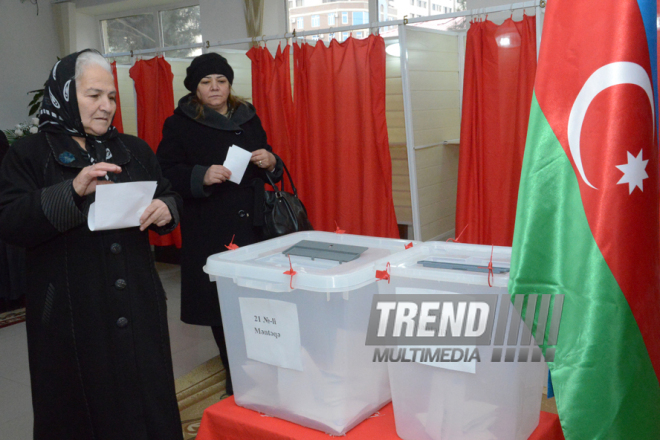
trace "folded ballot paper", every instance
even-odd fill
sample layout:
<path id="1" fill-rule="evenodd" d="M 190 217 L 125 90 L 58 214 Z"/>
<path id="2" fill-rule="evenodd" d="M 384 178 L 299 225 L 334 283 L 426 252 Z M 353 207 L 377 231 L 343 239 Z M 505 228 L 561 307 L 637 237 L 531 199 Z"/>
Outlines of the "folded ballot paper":
<path id="1" fill-rule="evenodd" d="M 157 181 L 143 181 L 139 182 L 117 183 L 101 185 L 97 185 L 96 190 L 95 202 L 90 205 L 88 216 L 88 226 L 91 231 L 107 230 L 134 227 L 140 225 L 139 219 L 153 199 L 157 185 Z"/>

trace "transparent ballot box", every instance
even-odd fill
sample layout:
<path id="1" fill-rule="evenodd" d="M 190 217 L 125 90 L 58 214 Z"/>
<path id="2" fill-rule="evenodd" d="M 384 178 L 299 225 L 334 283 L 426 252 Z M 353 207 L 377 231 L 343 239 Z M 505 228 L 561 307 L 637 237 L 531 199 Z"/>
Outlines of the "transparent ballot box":
<path id="1" fill-rule="evenodd" d="M 390 382 L 397 434 L 405 440 L 525 440 L 532 434 L 539 421 L 543 385 L 546 377 L 546 365 L 533 336 L 524 322 L 534 323 L 534 310 L 544 308 L 550 298 L 526 300 L 532 315 L 527 319 L 522 306 L 523 295 L 512 305 L 508 289 L 511 248 L 436 242 L 427 242 L 390 258 L 391 283 L 378 283 L 380 297 L 430 304 L 440 303 L 436 318 L 437 326 L 424 325 L 446 336 L 454 332 L 451 317 L 462 316 L 462 325 L 455 328 L 461 337 L 472 331 L 473 338 L 464 338 L 454 345 L 423 345 L 425 338 L 400 338 L 391 348 L 393 358 L 388 363 Z M 441 318 L 446 306 L 445 300 L 452 304 L 444 322 Z M 396 356 L 406 356 L 410 361 L 397 361 Z M 459 301 L 465 301 L 464 309 L 460 309 Z M 492 261 L 492 273 L 488 268 Z"/>
<path id="2" fill-rule="evenodd" d="M 405 249 L 409 241 L 312 231 L 296 233 L 211 256 L 204 269 L 217 284 L 235 399 L 238 405 L 334 435 L 342 435 L 391 400 L 387 364 L 372 362 L 373 348 L 364 346 L 372 299 L 378 291 L 375 274 L 375 263 Z"/>

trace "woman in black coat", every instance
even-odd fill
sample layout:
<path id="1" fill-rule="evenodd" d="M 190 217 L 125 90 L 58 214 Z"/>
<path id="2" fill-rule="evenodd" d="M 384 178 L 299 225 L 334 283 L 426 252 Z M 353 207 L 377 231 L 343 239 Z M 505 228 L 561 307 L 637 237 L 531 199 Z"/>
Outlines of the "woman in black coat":
<path id="1" fill-rule="evenodd" d="M 182 242 L 181 269 L 181 320 L 190 324 L 211 326 L 227 375 L 227 394 L 233 394 L 218 298 L 217 289 L 203 270 L 207 257 L 226 250 L 230 242 L 242 247 L 257 242 L 263 238 L 261 230 L 265 173 L 270 173 L 273 180 L 280 181 L 282 174 L 282 162 L 272 151 L 255 110 L 251 104 L 238 99 L 231 94 L 234 73 L 225 58 L 216 53 L 208 53 L 194 59 L 188 69 L 184 84 L 191 93 L 183 97 L 174 113 L 164 124 L 163 137 L 157 151 L 157 156 L 164 174 L 172 183 L 174 189 L 182 195 L 184 202 L 181 224 Z M 228 150 L 233 144 L 253 153 L 240 185 L 228 180 L 232 173 L 223 166 Z"/>
<path id="2" fill-rule="evenodd" d="M 20 307 L 22 302 L 21 299 L 25 294 L 26 289 L 25 278 L 25 252 L 23 248 L 7 244 L 0 239 L 0 311 L 7 310 L 12 310 Z M 0 166 L 9 148 L 9 143 L 4 133 L 0 130 Z"/>
<path id="3" fill-rule="evenodd" d="M 116 107 L 114 81 L 109 64 L 98 53 L 84 51 L 65 57 L 55 65 L 48 79 L 40 117 L 40 132 L 14 143 L 5 158 L 0 171 L 0 239 L 27 248 L 27 331 L 33 407 L 35 440 L 181 440 L 183 436 L 175 392 L 167 323 L 165 295 L 156 271 L 146 228 L 164 234 L 177 226 L 180 198 L 163 177 L 155 157 L 148 145 L 138 138 L 118 133 L 111 124 Z M 157 188 L 153 199 L 140 218 L 138 227 L 93 232 L 88 228 L 86 214 L 95 195 L 96 186 L 105 182 L 157 181 Z"/>

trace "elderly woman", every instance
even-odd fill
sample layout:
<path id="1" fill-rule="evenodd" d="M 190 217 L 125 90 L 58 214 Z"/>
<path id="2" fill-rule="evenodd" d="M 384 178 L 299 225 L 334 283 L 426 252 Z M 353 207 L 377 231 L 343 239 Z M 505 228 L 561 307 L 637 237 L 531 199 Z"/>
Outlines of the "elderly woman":
<path id="1" fill-rule="evenodd" d="M 216 286 L 202 270 L 208 256 L 226 250 L 231 241 L 241 247 L 260 241 L 263 237 L 261 230 L 263 200 L 265 173 L 270 173 L 273 180 L 278 181 L 282 175 L 282 162 L 272 151 L 254 107 L 233 95 L 231 87 L 234 77 L 233 70 L 225 58 L 216 53 L 207 53 L 194 59 L 188 68 L 184 84 L 191 93 L 181 99 L 175 112 L 164 124 L 163 135 L 157 154 L 163 173 L 172 182 L 173 188 L 183 196 L 181 276 L 181 320 L 190 324 L 211 326 L 227 375 L 227 394 L 233 394 Z M 251 160 L 239 184 L 229 181 L 232 172 L 223 166 L 229 148 L 232 144 L 251 152 Z"/>
<path id="2" fill-rule="evenodd" d="M 0 174 L 0 239 L 27 248 L 27 332 L 34 415 L 34 439 L 72 440 L 183 439 L 174 386 L 164 292 L 155 268 L 147 233 L 148 228 L 164 235 L 177 226 L 180 199 L 162 176 L 156 159 L 148 145 L 140 139 L 118 133 L 111 124 L 116 109 L 114 80 L 109 64 L 97 52 L 83 51 L 68 56 L 57 62 L 49 75 L 40 116 L 39 133 L 16 142 L 5 157 Z M 157 181 L 154 199 L 141 216 L 139 227 L 91 232 L 87 226 L 86 213 L 100 183 Z"/>

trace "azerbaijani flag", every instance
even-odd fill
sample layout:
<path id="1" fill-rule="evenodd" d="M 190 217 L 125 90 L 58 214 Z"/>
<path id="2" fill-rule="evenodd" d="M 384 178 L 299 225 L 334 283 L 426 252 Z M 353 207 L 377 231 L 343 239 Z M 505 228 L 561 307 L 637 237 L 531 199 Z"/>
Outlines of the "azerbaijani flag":
<path id="1" fill-rule="evenodd" d="M 656 0 L 550 0 L 547 7 L 519 192 L 513 247 L 510 293 L 514 295 L 539 294 L 565 295 L 554 361 L 549 363 L 560 420 L 567 440 L 660 440 L 660 282 L 659 191 L 657 125 Z"/>

